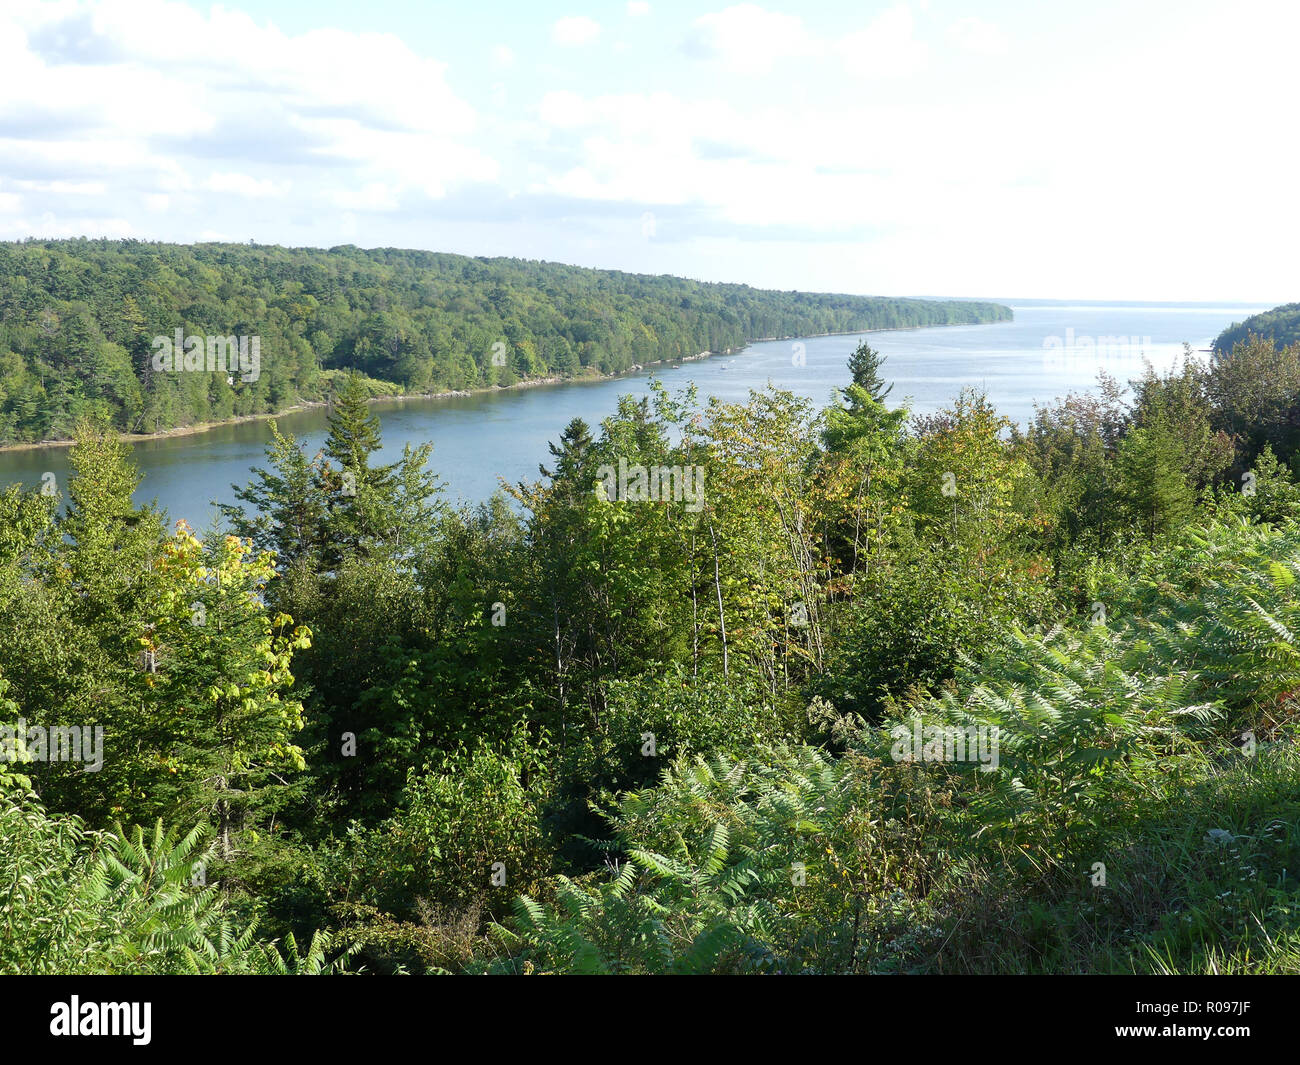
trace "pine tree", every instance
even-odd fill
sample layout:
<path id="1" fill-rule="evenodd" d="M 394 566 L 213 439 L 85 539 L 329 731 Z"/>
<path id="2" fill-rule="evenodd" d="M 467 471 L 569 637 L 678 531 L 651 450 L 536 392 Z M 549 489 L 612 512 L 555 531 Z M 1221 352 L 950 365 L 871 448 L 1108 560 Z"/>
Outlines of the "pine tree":
<path id="1" fill-rule="evenodd" d="M 885 359 L 864 340 L 851 354 L 848 362 L 853 384 L 866 391 L 877 404 L 883 404 L 885 400 L 892 390 L 893 384 L 885 385 L 881 372 Z"/>
<path id="2" fill-rule="evenodd" d="M 324 547 L 326 501 L 320 489 L 319 463 L 308 458 L 292 434 L 282 434 L 273 419 L 270 424 L 272 442 L 267 448 L 269 468 L 254 468 L 252 480 L 245 486 L 232 485 L 235 496 L 251 508 L 251 513 L 238 504 L 216 504 L 239 537 L 251 539 L 257 550 L 274 552 L 278 568 L 283 570 L 305 565 L 315 569 Z"/>
<path id="3" fill-rule="evenodd" d="M 57 529 L 63 538 L 56 551 L 56 561 L 68 579 L 69 609 L 75 621 L 87 626 L 95 635 L 93 644 L 120 666 L 136 657 L 130 650 L 140 622 L 140 604 L 152 575 L 153 565 L 164 537 L 163 518 L 150 507 L 135 507 L 132 497 L 142 478 L 130 458 L 130 448 L 111 430 L 101 424 L 83 420 L 76 426 L 77 441 L 68 454 L 73 473 L 69 481 L 67 510 Z"/>
<path id="4" fill-rule="evenodd" d="M 367 409 L 368 392 L 360 374 L 349 374 L 329 417 L 329 430 L 323 454 L 338 465 L 337 470 L 327 462 L 319 469 L 317 480 L 327 507 L 322 564 L 325 569 L 335 569 L 347 558 L 388 554 L 409 555 L 417 541 L 427 536 L 437 521 L 442 508 L 436 497 L 444 485 L 427 467 L 433 445 L 405 446 L 401 460 L 387 465 L 371 465 L 371 456 L 382 447 L 380 420 Z"/>
<path id="5" fill-rule="evenodd" d="M 1150 538 L 1181 527 L 1190 519 L 1196 498 L 1183 473 L 1183 454 L 1179 442 L 1161 421 L 1154 421 L 1150 426 L 1130 431 L 1120 444 L 1118 456 L 1120 479 L 1118 493 L 1138 526 Z"/>
<path id="6" fill-rule="evenodd" d="M 130 460 L 130 447 L 103 424 L 83 419 L 76 425 L 76 442 L 68 454 L 73 473 L 68 486 L 68 507 L 60 528 L 68 542 L 65 557 L 76 577 L 90 585 L 117 584 L 152 557 L 162 537 L 162 518 L 149 507 L 137 508 L 132 499 L 142 477 Z"/>
<path id="7" fill-rule="evenodd" d="M 563 494 L 567 502 L 571 503 L 591 490 L 593 442 L 589 427 L 582 418 L 574 418 L 564 429 L 559 444 L 548 442 L 548 448 L 555 461 L 553 470 L 549 470 L 539 463 L 539 472 L 553 482 L 553 486 Z"/>
<path id="8" fill-rule="evenodd" d="M 368 409 L 369 392 L 361 375 L 353 371 L 346 376 L 343 387 L 336 393 L 328 419 L 328 434 L 323 453 L 345 470 L 349 470 L 359 476 L 368 470 L 370 455 L 381 447 L 380 420 Z"/>

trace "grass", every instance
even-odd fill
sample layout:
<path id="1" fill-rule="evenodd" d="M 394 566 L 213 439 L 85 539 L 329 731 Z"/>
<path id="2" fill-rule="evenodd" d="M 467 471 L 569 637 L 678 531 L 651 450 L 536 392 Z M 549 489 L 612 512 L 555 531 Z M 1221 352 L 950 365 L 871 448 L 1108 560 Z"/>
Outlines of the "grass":
<path id="1" fill-rule="evenodd" d="M 1260 748 L 1253 758 L 1237 755 L 1225 761 L 1206 759 L 1203 779 L 1162 790 L 1155 786 L 1137 819 L 1090 855 L 1074 855 L 1035 879 L 1016 875 L 1012 869 L 985 869 L 964 879 L 965 900 L 954 903 L 946 916 L 944 945 L 931 956 L 914 958 L 913 971 L 960 973 L 1300 973 L 1300 745 L 1294 735 Z M 1095 883 L 1094 861 L 1104 864 L 1105 884 Z"/>

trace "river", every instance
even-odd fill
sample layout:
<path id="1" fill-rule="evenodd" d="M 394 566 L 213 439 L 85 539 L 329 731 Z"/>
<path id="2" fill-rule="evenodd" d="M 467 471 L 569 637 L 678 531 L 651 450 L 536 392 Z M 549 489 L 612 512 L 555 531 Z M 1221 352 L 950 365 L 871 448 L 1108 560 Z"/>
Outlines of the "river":
<path id="1" fill-rule="evenodd" d="M 928 413 L 944 407 L 967 384 L 984 388 L 1000 411 L 1021 424 L 1033 416 L 1034 404 L 1095 386 L 1099 368 L 1124 382 L 1140 374 L 1145 359 L 1160 371 L 1177 364 L 1184 342 L 1203 350 L 1225 326 L 1266 308 L 1245 306 L 1102 304 L 1003 301 L 1014 308 L 1015 321 L 985 324 L 868 333 L 871 344 L 886 356 L 885 375 L 893 384 L 891 405 L 907 401 L 913 412 Z M 848 379 L 846 360 L 862 335 L 758 342 L 743 351 L 618 378 L 451 397 L 410 399 L 376 404 L 385 444 L 381 459 L 392 460 L 406 443 L 433 442 L 432 465 L 448 485 L 448 497 L 480 502 L 498 487 L 498 475 L 512 481 L 537 477 L 537 464 L 549 458 L 547 446 L 573 417 L 581 417 L 594 426 L 615 410 L 619 394 L 647 394 L 650 375 L 674 390 L 694 381 L 703 395 L 738 402 L 768 382 L 824 404 Z M 215 518 L 212 500 L 233 501 L 232 482 L 245 483 L 250 465 L 263 463 L 269 423 L 258 420 L 219 426 L 206 432 L 136 442 L 134 455 L 144 475 L 136 500 L 156 499 L 173 521 L 182 517 L 201 530 Z M 64 486 L 68 469 L 66 447 L 0 452 L 0 483 L 39 485 L 48 471 Z M 326 413 L 321 407 L 279 416 L 279 425 L 314 448 L 324 441 Z"/>

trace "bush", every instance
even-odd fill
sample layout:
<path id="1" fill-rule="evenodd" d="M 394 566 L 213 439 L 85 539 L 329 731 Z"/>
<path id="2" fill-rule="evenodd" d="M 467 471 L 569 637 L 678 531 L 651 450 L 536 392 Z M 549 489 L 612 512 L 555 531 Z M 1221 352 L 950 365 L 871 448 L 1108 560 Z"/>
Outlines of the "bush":
<path id="1" fill-rule="evenodd" d="M 614 807 L 618 793 L 641 788 L 657 780 L 664 767 L 677 757 L 725 753 L 740 756 L 757 747 L 798 736 L 798 716 L 793 707 L 752 682 L 707 674 L 693 678 L 680 663 L 650 669 L 633 679 L 610 682 L 606 687 L 606 703 L 593 728 L 569 737 L 561 758 L 556 787 L 546 822 L 562 855 L 570 864 L 587 865 L 600 859 L 590 840 L 606 838 L 609 832 L 595 810 Z"/>
<path id="2" fill-rule="evenodd" d="M 255 922 L 239 923 L 226 907 L 218 886 L 204 883 L 203 871 L 212 856 L 198 827 L 184 836 L 159 824 L 148 834 L 140 828 L 101 833 L 88 831 L 76 817 L 50 817 L 29 794 L 10 792 L 0 799 L 0 974 L 81 974 L 286 973 L 319 974 L 336 968 L 324 959 L 329 940 L 315 935 L 306 954 L 300 954 L 293 936 L 286 936 L 282 953 L 274 943 L 257 940 Z"/>

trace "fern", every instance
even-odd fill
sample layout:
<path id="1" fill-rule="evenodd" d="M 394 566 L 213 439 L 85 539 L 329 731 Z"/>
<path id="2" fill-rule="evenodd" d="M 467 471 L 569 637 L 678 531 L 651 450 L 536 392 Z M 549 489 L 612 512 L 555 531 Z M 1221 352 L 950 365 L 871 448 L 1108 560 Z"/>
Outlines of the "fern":
<path id="1" fill-rule="evenodd" d="M 213 973 L 310 974 L 338 971 L 346 961 L 346 952 L 327 962 L 330 939 L 317 933 L 304 955 L 291 935 L 285 940 L 283 953 L 277 944 L 258 940 L 254 923 L 237 924 L 215 887 L 193 883 L 195 868 L 211 856 L 202 828 L 182 834 L 157 824 L 146 833 L 141 827 L 92 833 L 75 817 L 50 818 L 29 793 L 0 796 L 0 972 L 80 974 L 149 973 Z"/>

